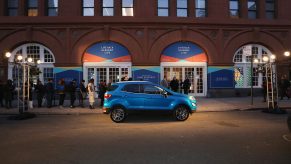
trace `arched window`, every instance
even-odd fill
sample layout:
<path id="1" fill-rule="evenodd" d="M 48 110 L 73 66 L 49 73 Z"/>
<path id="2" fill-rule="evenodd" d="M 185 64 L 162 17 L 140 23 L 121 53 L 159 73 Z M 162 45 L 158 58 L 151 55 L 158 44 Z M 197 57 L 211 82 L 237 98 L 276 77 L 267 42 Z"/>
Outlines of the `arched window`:
<path id="1" fill-rule="evenodd" d="M 247 88 L 251 87 L 251 81 L 253 81 L 253 86 L 256 87 L 260 88 L 262 84 L 263 74 L 257 71 L 259 66 L 255 63 L 253 63 L 253 71 L 251 71 L 251 66 L 252 58 L 257 59 L 261 62 L 263 62 L 263 57 L 265 56 L 269 57 L 270 61 L 270 62 L 274 62 L 273 61 L 270 57 L 272 54 L 270 50 L 269 50 L 265 47 L 261 45 L 255 44 L 248 44 L 238 49 L 234 55 L 233 61 L 234 63 L 234 72 L 235 84 L 235 88 Z"/>
<path id="2" fill-rule="evenodd" d="M 40 64 L 36 65 L 38 69 L 39 69 L 41 73 L 37 76 L 34 76 L 33 79 L 35 81 L 39 78 L 42 82 L 46 83 L 49 78 L 53 78 L 53 71 L 55 60 L 53 53 L 46 47 L 40 44 L 36 43 L 27 43 L 29 44 L 24 44 L 18 47 L 11 52 L 11 57 L 9 58 L 9 62 L 11 62 L 15 61 L 16 57 L 20 55 L 23 56 L 23 60 L 27 58 L 31 58 L 35 61 L 40 60 Z M 12 64 L 9 65 L 8 74 L 8 79 L 11 79 L 16 82 L 19 76 L 21 77 L 21 72 L 22 74 L 21 68 L 16 67 Z"/>

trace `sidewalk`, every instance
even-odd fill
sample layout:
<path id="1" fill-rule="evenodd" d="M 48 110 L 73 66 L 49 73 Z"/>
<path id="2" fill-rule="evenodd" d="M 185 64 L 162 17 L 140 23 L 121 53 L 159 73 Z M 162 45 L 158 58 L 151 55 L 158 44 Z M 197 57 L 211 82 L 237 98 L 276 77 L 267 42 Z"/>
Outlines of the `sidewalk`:
<path id="1" fill-rule="evenodd" d="M 215 98 L 197 97 L 198 107 L 197 113 L 198 112 L 218 112 L 238 110 L 261 110 L 265 108 L 266 109 L 267 108 L 267 104 L 266 102 L 262 102 L 262 98 L 260 97 L 254 97 L 253 101 L 253 105 L 251 105 L 251 97 L 241 97 L 219 98 Z M 36 114 L 51 115 L 57 115 L 61 114 L 65 115 L 92 114 L 99 114 L 103 112 L 99 106 L 97 107 L 93 110 L 89 109 L 87 104 L 86 108 L 77 107 L 75 108 L 64 107 L 63 109 L 59 108 L 58 106 L 50 108 L 37 108 L 29 109 L 28 112 L 31 112 Z M 9 109 L 4 108 L 0 108 L 0 115 L 3 115 L 18 114 L 19 112 L 17 108 Z M 279 101 L 279 107 L 283 109 L 291 109 L 291 99 L 289 100 L 285 99 Z M 67 103 L 64 104 L 68 104 L 68 101 Z"/>

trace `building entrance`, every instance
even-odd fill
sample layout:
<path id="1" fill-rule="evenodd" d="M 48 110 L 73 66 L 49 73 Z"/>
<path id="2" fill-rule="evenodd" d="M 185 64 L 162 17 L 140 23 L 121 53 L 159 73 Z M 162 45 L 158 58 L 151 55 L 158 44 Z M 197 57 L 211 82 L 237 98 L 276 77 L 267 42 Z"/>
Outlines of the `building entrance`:
<path id="1" fill-rule="evenodd" d="M 162 72 L 163 76 L 166 76 L 169 83 L 170 83 L 174 76 L 175 77 L 179 80 L 180 84 L 179 88 L 179 92 L 183 93 L 182 83 L 186 78 L 187 76 L 189 79 L 191 84 L 189 92 L 189 94 L 197 96 L 205 96 L 206 94 L 205 90 L 206 80 L 205 73 L 206 75 L 206 67 L 202 66 L 196 67 L 191 67 L 171 66 L 165 66 L 163 67 L 162 68 Z"/>

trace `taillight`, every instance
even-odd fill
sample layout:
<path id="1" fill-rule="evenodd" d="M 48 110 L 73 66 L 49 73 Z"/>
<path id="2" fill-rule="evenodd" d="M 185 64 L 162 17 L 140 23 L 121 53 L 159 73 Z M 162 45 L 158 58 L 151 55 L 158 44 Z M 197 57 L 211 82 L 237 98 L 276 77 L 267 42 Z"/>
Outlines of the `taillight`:
<path id="1" fill-rule="evenodd" d="M 105 94 L 104 97 L 106 99 L 110 98 L 112 95 L 110 94 Z"/>

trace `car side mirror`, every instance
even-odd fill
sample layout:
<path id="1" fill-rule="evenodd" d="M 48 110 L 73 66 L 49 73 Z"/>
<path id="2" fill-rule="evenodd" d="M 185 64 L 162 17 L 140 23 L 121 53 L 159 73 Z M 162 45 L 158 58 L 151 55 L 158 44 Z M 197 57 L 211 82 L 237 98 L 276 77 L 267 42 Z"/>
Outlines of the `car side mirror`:
<path id="1" fill-rule="evenodd" d="M 163 89 L 162 94 L 165 98 L 166 97 L 168 96 L 166 91 L 164 90 Z"/>

